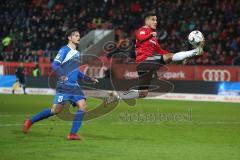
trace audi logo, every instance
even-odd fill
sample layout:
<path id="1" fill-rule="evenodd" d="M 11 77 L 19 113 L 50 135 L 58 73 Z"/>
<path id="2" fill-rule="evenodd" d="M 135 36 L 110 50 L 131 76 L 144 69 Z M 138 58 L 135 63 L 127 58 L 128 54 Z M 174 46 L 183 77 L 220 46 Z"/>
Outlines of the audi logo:
<path id="1" fill-rule="evenodd" d="M 205 81 L 230 81 L 231 79 L 231 75 L 229 71 L 224 69 L 223 70 L 219 69 L 205 69 L 202 74 L 204 82 Z"/>

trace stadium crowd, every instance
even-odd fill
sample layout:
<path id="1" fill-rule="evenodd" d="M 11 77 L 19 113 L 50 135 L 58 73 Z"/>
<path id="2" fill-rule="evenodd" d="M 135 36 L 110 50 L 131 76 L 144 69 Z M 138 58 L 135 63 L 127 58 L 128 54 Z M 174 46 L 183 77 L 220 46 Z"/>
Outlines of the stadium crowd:
<path id="1" fill-rule="evenodd" d="M 116 41 L 124 39 L 134 39 L 136 29 L 142 25 L 143 13 L 153 9 L 157 12 L 159 21 L 158 30 L 159 35 L 158 37 L 162 48 L 174 52 L 186 49 L 187 35 L 191 30 L 199 30 L 203 32 L 206 39 L 206 49 L 203 57 L 191 60 L 188 64 L 217 65 L 232 65 L 234 59 L 240 57 L 240 1 L 236 0 L 173 0 L 169 1 L 161 0 L 134 0 L 130 1 L 122 0 L 96 0 L 92 1 L 84 0 L 28 0 L 24 1 L 20 0 L 10 0 L 1 2 L 0 9 L 0 37 L 1 41 L 0 52 L 0 61 L 12 61 L 29 62 L 38 61 L 43 57 L 54 57 L 51 53 L 57 50 L 65 43 L 64 32 L 69 27 L 78 27 L 82 36 L 91 30 L 98 28 L 107 29 L 111 28 L 115 29 Z"/>

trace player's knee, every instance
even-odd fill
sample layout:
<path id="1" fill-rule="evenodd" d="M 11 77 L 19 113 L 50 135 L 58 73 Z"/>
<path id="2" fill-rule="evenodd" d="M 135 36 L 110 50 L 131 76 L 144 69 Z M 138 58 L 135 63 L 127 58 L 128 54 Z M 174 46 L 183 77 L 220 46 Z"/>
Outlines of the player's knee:
<path id="1" fill-rule="evenodd" d="M 148 90 L 141 90 L 143 91 L 139 91 L 139 98 L 145 98 L 148 94 Z"/>
<path id="2" fill-rule="evenodd" d="M 171 62 L 172 61 L 173 53 L 170 53 L 163 56 L 164 61 L 166 64 Z"/>
<path id="3" fill-rule="evenodd" d="M 55 114 L 59 114 L 62 110 L 62 107 L 58 106 L 53 106 L 51 109 L 51 113 Z"/>
<path id="4" fill-rule="evenodd" d="M 77 102 L 78 109 L 84 111 L 85 113 L 87 109 L 87 105 L 85 101 L 86 100 L 80 100 L 82 101 Z"/>
<path id="5" fill-rule="evenodd" d="M 56 114 L 56 109 L 55 108 L 51 108 L 51 112 L 52 114 Z"/>
<path id="6" fill-rule="evenodd" d="M 80 110 L 84 112 L 86 112 L 87 108 L 87 105 L 85 104 L 83 104 L 77 107 L 79 107 L 79 111 Z"/>

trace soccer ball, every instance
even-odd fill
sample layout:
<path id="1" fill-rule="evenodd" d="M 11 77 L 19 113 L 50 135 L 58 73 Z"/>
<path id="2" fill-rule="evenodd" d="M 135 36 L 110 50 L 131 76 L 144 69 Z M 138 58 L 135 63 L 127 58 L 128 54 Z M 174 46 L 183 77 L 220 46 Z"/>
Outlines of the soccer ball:
<path id="1" fill-rule="evenodd" d="M 205 41 L 203 34 L 199 31 L 195 30 L 197 31 L 193 31 L 189 34 L 188 39 L 189 43 L 194 47 L 198 47 L 200 45 L 204 45 L 204 41 Z"/>

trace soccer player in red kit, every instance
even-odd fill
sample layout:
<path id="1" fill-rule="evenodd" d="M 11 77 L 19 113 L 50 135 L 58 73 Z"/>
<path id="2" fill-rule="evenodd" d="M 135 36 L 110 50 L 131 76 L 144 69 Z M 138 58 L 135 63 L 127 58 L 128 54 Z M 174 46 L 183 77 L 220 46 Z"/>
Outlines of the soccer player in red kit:
<path id="1" fill-rule="evenodd" d="M 144 24 L 136 33 L 136 44 L 135 48 L 136 58 L 136 63 L 138 63 L 137 70 L 139 77 L 139 88 L 136 90 L 132 90 L 125 92 L 118 92 L 120 93 L 112 92 L 110 93 L 108 99 L 107 97 L 107 102 L 111 102 L 117 98 L 126 99 L 139 98 L 143 98 L 147 96 L 150 83 L 153 76 L 160 67 L 171 62 L 178 62 L 196 56 L 202 55 L 203 51 L 202 46 L 203 48 L 204 41 L 196 48 L 192 50 L 179 52 L 174 54 L 161 48 L 161 47 L 156 38 L 157 34 L 156 30 L 157 24 L 157 18 L 156 13 L 150 12 L 145 15 L 144 20 Z"/>

